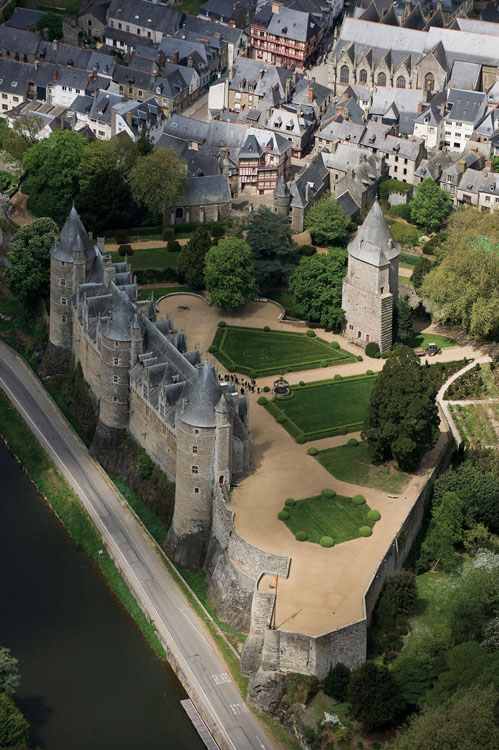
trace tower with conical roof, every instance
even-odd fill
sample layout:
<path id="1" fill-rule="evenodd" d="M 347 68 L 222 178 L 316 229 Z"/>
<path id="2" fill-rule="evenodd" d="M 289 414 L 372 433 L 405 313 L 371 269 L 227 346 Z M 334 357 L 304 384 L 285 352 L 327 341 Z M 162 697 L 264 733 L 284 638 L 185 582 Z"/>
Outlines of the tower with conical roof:
<path id="1" fill-rule="evenodd" d="M 400 251 L 399 245 L 394 241 L 377 199 L 355 237 L 348 246 L 348 271 L 343 281 L 342 296 L 342 307 L 345 312 L 344 335 L 364 347 L 370 342 L 378 343 L 381 351 L 389 350 L 393 341 L 393 317 L 398 294 L 398 258 Z"/>
<path id="2" fill-rule="evenodd" d="M 276 187 L 273 193 L 274 212 L 282 216 L 286 217 L 289 215 L 291 199 L 291 195 L 283 174 L 279 179 Z"/>

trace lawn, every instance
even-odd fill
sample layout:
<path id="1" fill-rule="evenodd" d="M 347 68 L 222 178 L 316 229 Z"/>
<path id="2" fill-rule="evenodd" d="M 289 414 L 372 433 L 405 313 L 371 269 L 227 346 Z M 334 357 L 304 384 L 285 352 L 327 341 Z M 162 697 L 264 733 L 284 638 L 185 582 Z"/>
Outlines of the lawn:
<path id="1" fill-rule="evenodd" d="M 413 247 L 419 242 L 420 233 L 416 226 L 399 218 L 394 218 L 387 216 L 389 217 L 385 217 L 394 240 L 402 246 Z"/>
<path id="2" fill-rule="evenodd" d="M 52 11 L 64 15 L 76 16 L 80 10 L 81 0 L 44 0 L 42 3 L 37 0 L 25 0 L 20 4 L 24 7 L 31 9 L 48 12 Z"/>
<path id="3" fill-rule="evenodd" d="M 497 446 L 498 436 L 492 424 L 492 420 L 499 423 L 499 405 L 497 402 L 489 404 L 451 405 L 450 407 L 455 422 L 462 439 L 472 447 L 481 446 Z"/>
<path id="4" fill-rule="evenodd" d="M 166 286 L 162 287 L 147 288 L 141 287 L 139 291 L 139 300 L 150 299 L 151 293 L 154 292 L 154 299 L 157 300 L 164 295 L 181 292 L 190 292 L 195 291 L 191 287 L 187 286 Z"/>
<path id="5" fill-rule="evenodd" d="M 155 268 L 173 268 L 177 265 L 179 254 L 178 252 L 168 252 L 165 245 L 164 247 L 134 250 L 132 256 L 128 256 L 127 260 L 133 270 Z M 120 257 L 118 252 L 111 252 L 112 262 L 121 262 L 125 259 Z"/>
<path id="6" fill-rule="evenodd" d="M 290 318 L 302 319 L 303 316 L 295 301 L 294 296 L 287 290 L 273 290 L 265 293 L 265 297 L 275 301 L 282 305 L 285 310 L 286 316 Z"/>
<path id="7" fill-rule="evenodd" d="M 399 274 L 398 279 L 399 286 L 404 284 L 406 285 L 413 286 L 413 281 L 412 281 L 410 276 L 404 276 L 400 275 Z"/>
<path id="8" fill-rule="evenodd" d="M 430 343 L 436 343 L 441 348 L 448 348 L 458 346 L 457 342 L 451 338 L 445 336 L 432 333 L 414 333 L 413 337 L 410 340 L 402 342 L 406 345 L 412 348 L 425 348 Z M 398 343 L 402 343 L 399 340 Z"/>
<path id="9" fill-rule="evenodd" d="M 421 256 L 408 253 L 401 252 L 399 256 L 399 267 L 409 269 L 413 269 L 418 260 Z"/>
<path id="10" fill-rule="evenodd" d="M 390 493 L 399 494 L 408 481 L 410 476 L 396 468 L 391 462 L 383 463 L 372 463 L 369 457 L 367 443 L 362 441 L 356 446 L 341 445 L 318 452 L 317 459 L 328 472 L 341 481 L 375 488 Z"/>
<path id="11" fill-rule="evenodd" d="M 350 498 L 337 495 L 333 498 L 328 498 L 321 495 L 298 500 L 295 506 L 285 508 L 290 516 L 284 523 L 294 535 L 300 531 L 307 533 L 307 542 L 319 543 L 321 537 L 326 536 L 332 537 L 336 544 L 351 540 L 360 536 L 359 531 L 360 527 L 365 526 L 373 527 L 376 522 L 367 520 L 367 515 L 370 509 L 368 505 L 355 505 Z"/>
<path id="12" fill-rule="evenodd" d="M 256 377 L 261 377 L 291 371 L 298 371 L 320 367 L 324 361 L 328 366 L 356 361 L 354 356 L 340 349 L 335 349 L 327 342 L 317 337 L 311 338 L 301 333 L 276 331 L 234 326 L 228 326 L 223 328 L 218 328 L 212 345 L 217 351 L 213 352 L 223 366 L 232 371 Z"/>
<path id="13" fill-rule="evenodd" d="M 197 16 L 199 13 L 200 6 L 204 4 L 204 0 L 183 0 L 180 2 L 172 4 L 171 9 L 177 12 L 183 12 L 187 14 L 193 16 Z"/>
<path id="14" fill-rule="evenodd" d="M 358 430 L 362 427 L 369 402 L 370 394 L 377 375 L 347 377 L 337 381 L 331 380 L 309 383 L 302 386 L 292 386 L 290 397 L 274 399 L 265 406 L 274 417 L 287 417 L 282 426 L 295 438 L 303 437 L 306 442 Z"/>

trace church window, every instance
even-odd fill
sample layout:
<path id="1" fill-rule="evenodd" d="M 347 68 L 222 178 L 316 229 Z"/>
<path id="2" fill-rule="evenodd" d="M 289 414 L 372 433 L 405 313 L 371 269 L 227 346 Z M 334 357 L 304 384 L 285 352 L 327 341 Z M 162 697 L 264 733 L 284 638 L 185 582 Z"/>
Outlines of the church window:
<path id="1" fill-rule="evenodd" d="M 386 75 L 384 72 L 380 72 L 377 77 L 377 84 L 381 86 L 385 86 L 386 84 Z"/>
<path id="2" fill-rule="evenodd" d="M 348 84 L 349 82 L 349 71 L 348 67 L 345 65 L 341 67 L 340 72 L 340 83 L 343 84 Z"/>
<path id="3" fill-rule="evenodd" d="M 432 92 L 434 88 L 435 82 L 433 74 L 430 72 L 425 75 L 424 84 L 425 91 L 426 90 Z"/>
<path id="4" fill-rule="evenodd" d="M 366 83 L 367 81 L 367 72 L 364 68 L 360 71 L 359 78 L 360 83 Z"/>
<path id="5" fill-rule="evenodd" d="M 193 446 L 192 451 L 193 454 L 197 454 L 198 452 L 198 448 L 197 446 Z"/>
<path id="6" fill-rule="evenodd" d="M 406 87 L 406 80 L 404 76 L 398 76 L 397 79 L 396 84 L 397 88 L 400 88 L 405 89 Z"/>
<path id="7" fill-rule="evenodd" d="M 192 466 L 191 468 L 192 474 L 197 475 L 198 473 L 198 466 Z"/>

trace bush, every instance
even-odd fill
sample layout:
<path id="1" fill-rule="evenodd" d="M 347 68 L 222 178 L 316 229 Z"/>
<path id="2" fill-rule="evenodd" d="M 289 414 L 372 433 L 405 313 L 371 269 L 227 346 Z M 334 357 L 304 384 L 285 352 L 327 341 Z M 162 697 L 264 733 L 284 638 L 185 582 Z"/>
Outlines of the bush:
<path id="1" fill-rule="evenodd" d="M 369 370 L 366 370 L 366 375 L 371 376 L 374 374 L 372 370 L 371 369 L 367 369 Z"/>
<path id="2" fill-rule="evenodd" d="M 121 244 L 118 249 L 118 253 L 120 257 L 130 256 L 133 255 L 133 250 L 130 244 Z"/>
<path id="3" fill-rule="evenodd" d="M 294 507 L 296 504 L 296 500 L 293 498 L 287 498 L 285 501 L 285 506 L 290 507 Z"/>
<path id="4" fill-rule="evenodd" d="M 288 511 L 284 510 L 281 510 L 278 514 L 277 516 L 279 520 L 284 521 L 288 520 L 289 519 L 289 515 Z"/>
<path id="5" fill-rule="evenodd" d="M 332 341 L 331 344 L 331 348 L 332 348 L 336 350 L 340 349 L 340 345 L 339 342 L 336 341 Z"/>
<path id="6" fill-rule="evenodd" d="M 300 387 L 301 387 L 305 386 L 305 382 L 303 381 L 299 381 L 299 383 Z"/>
<path id="7" fill-rule="evenodd" d="M 175 239 L 175 231 L 173 227 L 163 227 L 161 234 L 162 240 L 166 242 L 168 242 Z"/>
<path id="8" fill-rule="evenodd" d="M 218 327 L 223 328 L 227 326 L 226 322 L 222 320 L 221 319 L 218 323 Z"/>
<path id="9" fill-rule="evenodd" d="M 116 244 L 120 245 L 125 244 L 129 241 L 129 238 L 128 233 L 126 229 L 117 229 L 115 232 L 115 238 Z"/>
<path id="10" fill-rule="evenodd" d="M 323 689 L 325 694 L 329 697 L 341 702 L 346 701 L 347 695 L 348 685 L 350 681 L 350 670 L 341 662 L 332 667 L 330 667 L 325 679 Z"/>
<path id="11" fill-rule="evenodd" d="M 317 448 L 312 446 L 308 449 L 307 454 L 313 456 L 318 455 L 319 451 Z"/>
<path id="12" fill-rule="evenodd" d="M 270 392 L 270 387 L 268 386 L 264 386 L 263 391 L 267 393 Z"/>
<path id="13" fill-rule="evenodd" d="M 287 417 L 283 414 L 280 414 L 277 418 L 277 420 L 276 420 L 279 424 L 283 424 L 287 421 Z M 265 398 L 264 396 L 263 398 Z"/>
<path id="14" fill-rule="evenodd" d="M 363 357 L 360 355 L 357 356 L 357 361 L 361 362 L 362 360 L 363 362 Z"/>
<path id="15" fill-rule="evenodd" d="M 151 459 L 145 452 L 141 452 L 137 459 L 137 469 L 139 476 L 143 479 L 147 479 L 151 477 L 154 467 Z"/>
<path id="16" fill-rule="evenodd" d="M 321 361 L 320 365 L 323 369 L 324 368 L 328 367 L 328 362 L 326 361 Z"/>
<path id="17" fill-rule="evenodd" d="M 211 234 L 213 238 L 220 238 L 224 236 L 225 232 L 224 228 L 221 224 L 217 223 L 213 223 L 211 231 Z"/>
<path id="18" fill-rule="evenodd" d="M 265 405 L 268 403 L 268 399 L 264 396 L 260 396 L 257 401 L 258 404 L 261 405 Z"/>
<path id="19" fill-rule="evenodd" d="M 365 497 L 361 494 L 357 494 L 352 498 L 352 502 L 357 505 L 362 505 L 366 503 L 366 501 Z"/>
<path id="20" fill-rule="evenodd" d="M 304 245 L 300 247 L 298 252 L 300 256 L 310 257 L 316 253 L 316 247 L 313 245 Z"/>
<path id="21" fill-rule="evenodd" d="M 270 327 L 266 325 L 266 326 L 263 327 L 263 331 L 266 332 L 270 332 Z"/>
<path id="22" fill-rule="evenodd" d="M 376 358 L 377 355 L 379 355 L 380 351 L 379 345 L 375 342 L 370 342 L 366 345 L 365 352 L 366 356 L 370 357 L 371 358 Z"/>
<path id="23" fill-rule="evenodd" d="M 369 537 L 372 535 L 372 531 L 371 527 L 367 526 L 363 526 L 359 528 L 359 534 L 364 537 Z"/>
<path id="24" fill-rule="evenodd" d="M 381 358 L 386 360 L 390 355 L 390 350 L 388 350 L 381 353 Z"/>
<path id="25" fill-rule="evenodd" d="M 399 217 L 409 222 L 410 222 L 410 218 L 411 210 L 410 203 L 406 204 L 401 204 L 391 207 L 389 212 L 392 216 Z"/>
<path id="26" fill-rule="evenodd" d="M 388 200 L 389 193 L 394 192 L 407 193 L 412 191 L 412 186 L 408 184 L 398 180 L 394 179 L 387 179 L 380 182 L 378 186 L 378 192 L 379 198 L 383 200 Z"/>
<path id="27" fill-rule="evenodd" d="M 338 381 L 342 380 L 342 376 L 339 374 L 335 374 L 333 379 L 334 381 Z"/>
<path id="28" fill-rule="evenodd" d="M 322 547 L 329 548 L 334 546 L 335 542 L 333 538 L 329 536 L 324 536 L 322 537 L 321 537 L 319 542 Z"/>
<path id="29" fill-rule="evenodd" d="M 296 439 L 296 443 L 299 444 L 304 444 L 305 442 L 305 436 L 303 435 L 299 435 Z"/>
<path id="30" fill-rule="evenodd" d="M 367 519 L 370 521 L 376 521 L 380 520 L 381 516 L 381 515 L 378 510 L 373 509 L 369 511 L 368 510 Z"/>
<path id="31" fill-rule="evenodd" d="M 308 536 L 305 531 L 298 531 L 295 535 L 295 539 L 298 541 L 303 542 L 307 540 Z"/>
<path id="32" fill-rule="evenodd" d="M 321 495 L 324 497 L 329 498 L 331 499 L 335 497 L 337 493 L 334 489 L 330 488 L 326 488 L 321 491 Z"/>
<path id="33" fill-rule="evenodd" d="M 348 432 L 347 428 L 345 427 L 338 429 L 338 433 L 341 435 L 346 435 Z"/>
<path id="34" fill-rule="evenodd" d="M 181 248 L 180 244 L 177 240 L 173 239 L 174 240 L 169 240 L 167 244 L 167 251 L 170 252 L 177 253 L 175 252 L 180 252 Z"/>
<path id="35" fill-rule="evenodd" d="M 316 337 L 316 334 L 314 330 L 308 329 L 306 332 L 306 336 L 311 338 Z"/>
<path id="36" fill-rule="evenodd" d="M 350 438 L 347 443 L 348 446 L 351 447 L 356 447 L 359 445 L 359 441 L 358 440 L 354 438 Z"/>
<path id="37" fill-rule="evenodd" d="M 217 352 L 218 350 L 219 349 L 215 346 L 214 345 L 210 345 L 208 351 L 213 354 Z"/>

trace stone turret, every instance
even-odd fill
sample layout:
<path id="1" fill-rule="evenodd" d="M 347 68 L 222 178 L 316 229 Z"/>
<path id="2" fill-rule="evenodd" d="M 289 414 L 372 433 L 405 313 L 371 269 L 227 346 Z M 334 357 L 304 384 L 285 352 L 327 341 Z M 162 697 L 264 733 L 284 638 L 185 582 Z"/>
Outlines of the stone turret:
<path id="1" fill-rule="evenodd" d="M 348 244 L 348 272 L 343 281 L 342 306 L 345 312 L 344 335 L 363 346 L 371 342 L 377 343 L 382 351 L 390 349 L 393 339 L 393 315 L 398 296 L 398 258 L 400 251 L 399 245 L 394 241 L 379 204 L 376 199 L 369 213 L 354 239 Z"/>
<path id="2" fill-rule="evenodd" d="M 131 329 L 131 346 L 130 367 L 133 367 L 137 361 L 138 357 L 142 352 L 143 348 L 143 339 L 139 319 L 137 314 L 135 313 L 132 320 Z"/>
<path id="3" fill-rule="evenodd" d="M 230 410 L 224 393 L 222 395 L 215 409 L 216 428 L 215 447 L 215 460 L 214 473 L 215 481 L 221 485 L 226 484 L 230 486 L 231 468 L 231 451 L 233 439 L 232 432 L 232 422 L 230 418 Z"/>
<path id="4" fill-rule="evenodd" d="M 291 195 L 284 176 L 281 175 L 273 194 L 274 208 L 274 212 L 278 213 L 279 215 L 287 217 L 289 215 L 291 199 Z"/>
<path id="5" fill-rule="evenodd" d="M 130 397 L 129 380 L 129 374 L 132 340 L 132 321 L 134 314 L 134 308 L 126 292 L 119 290 L 112 282 L 110 288 L 112 299 L 112 305 L 107 323 L 101 326 L 100 367 L 100 388 L 99 421 L 106 427 L 116 429 L 127 429 L 129 420 L 129 401 Z"/>

